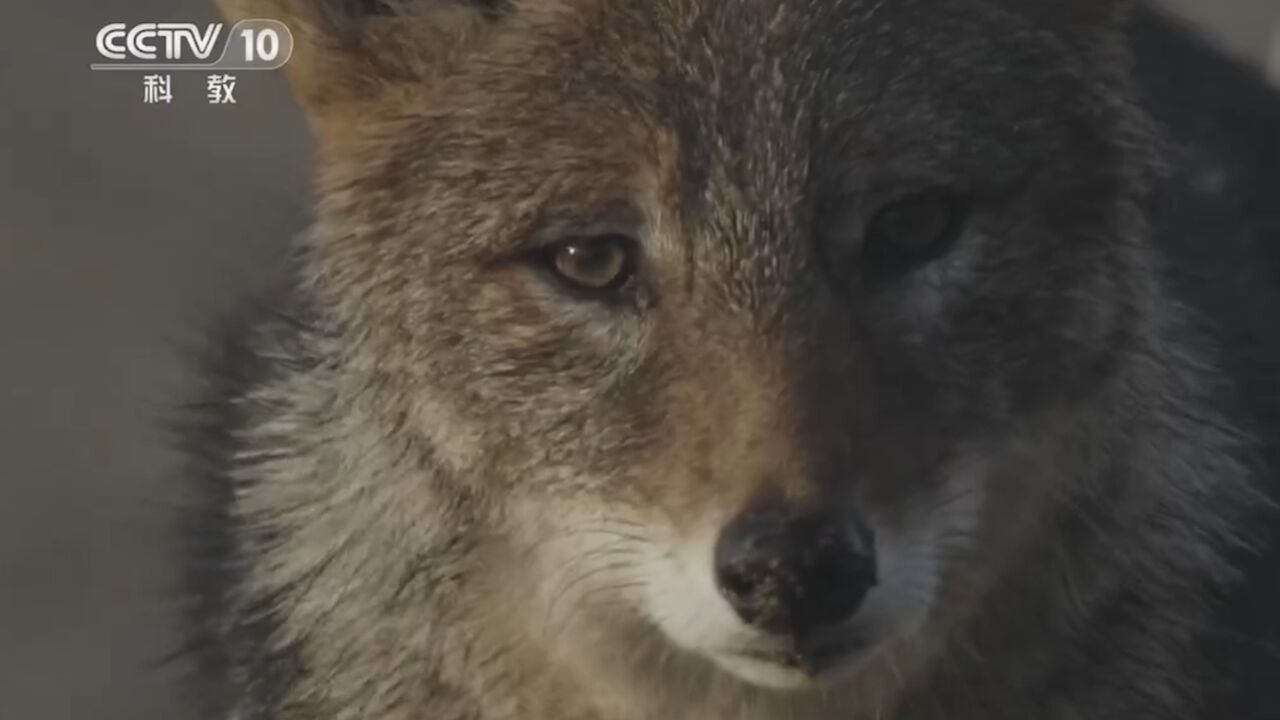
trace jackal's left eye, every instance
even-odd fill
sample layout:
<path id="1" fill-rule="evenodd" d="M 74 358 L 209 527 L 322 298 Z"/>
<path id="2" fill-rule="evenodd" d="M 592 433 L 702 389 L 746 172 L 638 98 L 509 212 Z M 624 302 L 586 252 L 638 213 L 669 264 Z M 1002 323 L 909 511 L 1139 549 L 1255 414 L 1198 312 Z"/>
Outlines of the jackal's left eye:
<path id="1" fill-rule="evenodd" d="M 892 201 L 880 208 L 867 224 L 863 253 L 864 261 L 887 270 L 903 270 L 923 264 L 940 256 L 949 249 L 960 233 L 966 212 L 966 203 L 957 195 L 941 188 L 922 192 Z"/>
<path id="2" fill-rule="evenodd" d="M 631 239 L 621 235 L 604 235 L 599 237 L 568 240 L 550 248 L 548 258 L 549 268 L 558 278 L 572 289 L 594 293 L 605 293 L 618 290 L 627 284 L 634 272 L 634 244 Z"/>

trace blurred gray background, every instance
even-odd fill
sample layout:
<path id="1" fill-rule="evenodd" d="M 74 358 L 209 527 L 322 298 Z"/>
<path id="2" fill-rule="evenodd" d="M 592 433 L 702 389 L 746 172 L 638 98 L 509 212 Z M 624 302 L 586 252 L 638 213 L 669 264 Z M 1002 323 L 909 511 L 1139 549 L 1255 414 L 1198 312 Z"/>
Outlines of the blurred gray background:
<path id="1" fill-rule="evenodd" d="M 177 584 L 176 511 L 185 502 L 174 456 L 157 424 L 190 391 L 183 358 L 207 318 L 256 285 L 306 220 L 306 130 L 279 75 L 240 73 L 235 107 L 206 105 L 203 73 L 175 74 L 172 106 L 145 106 L 137 73 L 90 73 L 95 33 L 107 21 L 211 21 L 214 13 L 200 0 L 84 0 L 53 3 L 11 3 L 0 83 L 0 340 L 0 720 L 181 720 L 189 716 L 173 681 L 176 668 L 157 662 L 176 648 L 175 617 L 168 598 Z M 1280 72 L 1280 48 L 1271 49 L 1280 27 L 1280 0 L 1170 0 L 1170 5 L 1205 27 L 1229 50 Z"/>

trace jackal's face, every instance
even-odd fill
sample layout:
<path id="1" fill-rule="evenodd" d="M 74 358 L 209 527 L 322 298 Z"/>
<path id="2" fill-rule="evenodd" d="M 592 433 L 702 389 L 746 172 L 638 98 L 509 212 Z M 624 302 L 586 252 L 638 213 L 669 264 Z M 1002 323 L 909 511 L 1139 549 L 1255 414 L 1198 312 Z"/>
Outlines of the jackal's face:
<path id="1" fill-rule="evenodd" d="M 333 3 L 324 14 L 281 0 L 301 38 L 295 76 L 321 139 L 321 222 L 310 253 L 320 297 L 349 327 L 354 350 L 412 409 L 406 428 L 429 441 L 497 549 L 482 570 L 546 622 L 549 638 L 606 637 L 612 625 L 646 629 L 657 646 L 702 657 L 748 682 L 785 688 L 837 676 L 889 647 L 940 632 L 963 592 L 999 570 L 997 547 L 1011 547 L 1063 481 L 1013 461 L 1107 378 L 1109 362 L 1126 337 L 1132 300 L 1122 113 L 1101 67 L 1108 67 L 1110 7 L 1104 0 L 822 0 L 520 0 L 510 3 Z"/>

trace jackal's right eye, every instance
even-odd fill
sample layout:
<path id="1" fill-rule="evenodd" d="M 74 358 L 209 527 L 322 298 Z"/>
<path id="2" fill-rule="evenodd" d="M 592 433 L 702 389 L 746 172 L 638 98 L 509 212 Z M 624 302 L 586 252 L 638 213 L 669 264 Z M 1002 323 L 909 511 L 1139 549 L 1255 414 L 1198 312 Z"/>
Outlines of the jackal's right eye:
<path id="1" fill-rule="evenodd" d="M 545 254 L 546 265 L 553 275 L 572 290 L 594 294 L 606 294 L 616 292 L 627 286 L 635 271 L 635 243 L 624 235 L 611 234 L 594 237 L 571 239 L 550 247 Z"/>

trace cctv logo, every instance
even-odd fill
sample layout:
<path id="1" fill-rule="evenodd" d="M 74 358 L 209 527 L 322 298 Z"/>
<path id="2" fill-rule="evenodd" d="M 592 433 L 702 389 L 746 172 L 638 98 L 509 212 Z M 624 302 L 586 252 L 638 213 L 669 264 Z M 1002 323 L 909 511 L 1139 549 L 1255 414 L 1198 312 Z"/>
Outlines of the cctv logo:
<path id="1" fill-rule="evenodd" d="M 92 70 L 144 71 L 182 71 L 217 70 L 221 72 L 247 70 L 276 70 L 288 63 L 293 51 L 293 36 L 289 28 L 279 20 L 264 18 L 238 20 L 226 33 L 222 22 L 200 26 L 192 23 L 142 23 L 131 26 L 120 22 L 108 24 L 100 29 L 96 37 L 97 53 L 106 61 L 89 65 Z"/>
<path id="2" fill-rule="evenodd" d="M 211 57 L 223 29 L 223 23 L 211 24 L 202 29 L 191 23 L 142 23 L 131 28 L 122 22 L 105 25 L 98 33 L 96 41 L 98 53 L 108 60 L 134 59 L 148 61 L 179 61 L 185 59 L 188 53 L 192 59 L 203 61 Z"/>

